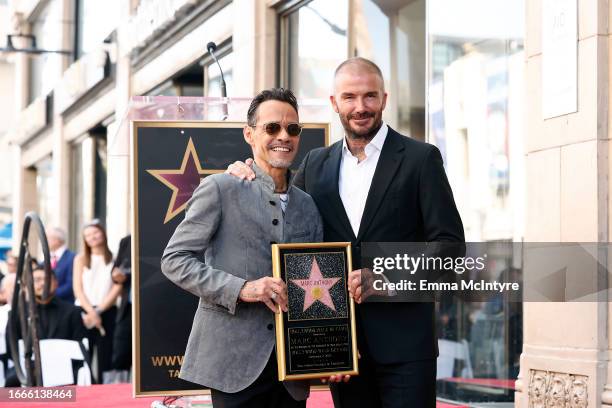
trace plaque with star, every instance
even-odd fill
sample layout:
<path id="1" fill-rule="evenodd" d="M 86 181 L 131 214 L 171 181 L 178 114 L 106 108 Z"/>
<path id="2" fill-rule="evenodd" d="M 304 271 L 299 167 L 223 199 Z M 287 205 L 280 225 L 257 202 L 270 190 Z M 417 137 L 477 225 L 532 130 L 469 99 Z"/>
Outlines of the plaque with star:
<path id="1" fill-rule="evenodd" d="M 276 314 L 276 333 L 279 380 L 325 378 L 331 375 L 357 375 L 357 367 L 354 304 L 348 294 L 347 277 L 351 267 L 351 252 L 350 243 L 308 243 L 306 244 L 276 244 L 272 245 L 273 267 L 273 275 L 286 281 L 288 298 L 288 312 Z"/>
<path id="2" fill-rule="evenodd" d="M 284 259 L 289 302 L 288 307 L 288 319 L 291 321 L 311 319 L 318 319 L 346 317 L 348 313 L 348 304 L 346 294 L 346 280 L 344 275 L 345 253 L 339 252 L 303 253 L 285 254 Z"/>

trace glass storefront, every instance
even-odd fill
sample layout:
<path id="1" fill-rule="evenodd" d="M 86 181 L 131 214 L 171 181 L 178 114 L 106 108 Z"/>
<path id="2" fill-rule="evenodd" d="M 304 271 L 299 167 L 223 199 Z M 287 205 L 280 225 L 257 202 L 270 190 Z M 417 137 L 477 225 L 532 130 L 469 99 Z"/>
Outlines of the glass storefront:
<path id="1" fill-rule="evenodd" d="M 348 16 L 349 0 L 336 0 L 332 2 L 325 0 L 314 0 L 305 4 L 297 9 L 281 15 L 282 51 L 288 58 L 281 61 L 281 83 L 293 90 L 298 98 L 306 99 L 313 98 L 320 98 L 327 99 L 330 93 L 333 73 L 337 65 L 346 58 L 348 50 Z"/>
<path id="2" fill-rule="evenodd" d="M 522 224 L 525 194 L 523 141 L 524 137 L 523 120 L 524 54 L 524 2 L 512 0 L 429 0 L 427 4 L 427 43 L 428 141 L 438 146 L 442 153 L 446 169 L 464 225 L 467 241 L 489 242 L 522 241 L 524 228 Z M 467 303 L 457 300 L 442 300 L 438 306 L 440 349 L 438 377 L 438 397 L 455 401 L 510 402 L 514 397 L 514 381 L 518 375 L 520 354 L 522 349 L 522 304 L 509 302 L 500 296 L 486 303 Z M 496 272 L 520 273 L 520 255 L 509 253 L 499 253 L 488 260 Z"/>

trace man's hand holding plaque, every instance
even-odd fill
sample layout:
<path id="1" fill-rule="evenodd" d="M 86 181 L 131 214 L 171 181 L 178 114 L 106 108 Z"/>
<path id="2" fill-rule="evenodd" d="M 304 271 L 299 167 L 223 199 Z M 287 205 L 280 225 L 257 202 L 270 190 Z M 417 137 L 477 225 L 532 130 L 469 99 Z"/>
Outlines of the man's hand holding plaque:
<path id="1" fill-rule="evenodd" d="M 282 311 L 287 312 L 287 289 L 285 284 L 280 278 L 264 277 L 257 280 L 246 282 L 239 294 L 240 300 L 244 302 L 264 302 L 268 308 L 278 314 L 278 309 L 276 305 L 280 307 Z"/>

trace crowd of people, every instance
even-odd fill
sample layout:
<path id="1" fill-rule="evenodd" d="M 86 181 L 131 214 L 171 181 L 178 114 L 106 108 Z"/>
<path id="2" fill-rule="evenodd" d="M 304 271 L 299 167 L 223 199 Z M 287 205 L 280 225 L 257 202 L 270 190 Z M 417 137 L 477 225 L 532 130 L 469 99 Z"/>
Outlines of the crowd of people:
<path id="1" fill-rule="evenodd" d="M 102 224 L 95 220 L 83 226 L 81 251 L 76 253 L 67 248 L 67 233 L 60 228 L 54 227 L 46 229 L 46 236 L 49 246 L 51 278 L 48 296 L 43 298 L 45 275 L 44 265 L 36 259 L 32 260 L 32 277 L 39 324 L 37 330 L 39 339 L 62 339 L 79 341 L 86 345 L 86 358 L 92 370 L 92 381 L 96 383 L 128 382 L 131 364 L 131 317 L 130 284 L 131 278 L 130 235 L 122 239 L 115 258 L 108 245 L 106 231 Z M 5 341 L 7 353 L 4 357 L 5 387 L 20 386 L 12 364 L 7 364 L 10 357 L 8 348 L 10 331 L 14 330 L 15 338 L 21 338 L 21 329 L 17 323 L 16 330 L 8 323 L 12 312 L 11 306 L 18 266 L 18 255 L 12 251 L 7 251 L 0 276 L 0 341 Z"/>

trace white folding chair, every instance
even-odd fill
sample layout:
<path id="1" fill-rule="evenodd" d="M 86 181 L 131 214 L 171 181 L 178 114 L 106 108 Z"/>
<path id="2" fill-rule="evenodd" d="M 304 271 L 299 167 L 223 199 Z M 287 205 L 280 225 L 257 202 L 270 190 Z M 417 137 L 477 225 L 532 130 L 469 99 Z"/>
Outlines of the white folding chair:
<path id="1" fill-rule="evenodd" d="M 439 352 L 439 356 L 437 360 L 437 379 L 454 377 L 454 371 L 455 361 L 459 360 L 464 362 L 460 376 L 463 378 L 473 378 L 473 372 L 471 363 L 468 342 L 464 339 L 459 342 L 443 339 L 439 339 L 438 342 Z"/>
<path id="2" fill-rule="evenodd" d="M 83 367 L 79 368 L 77 375 L 77 385 L 91 385 L 91 372 L 78 342 L 73 340 L 55 339 L 44 339 L 39 341 L 41 358 L 41 366 L 43 381 L 43 386 L 57 386 L 74 384 L 74 378 L 72 366 L 72 360 L 78 360 L 83 361 Z M 19 353 L 22 367 L 25 361 L 23 347 L 23 340 L 19 340 Z M 82 342 L 86 350 L 88 347 L 88 340 L 83 338 Z"/>

